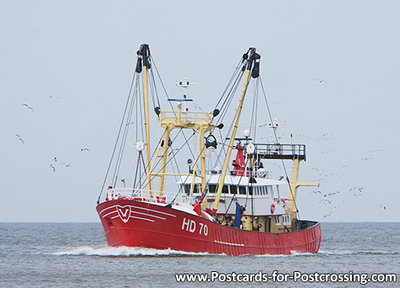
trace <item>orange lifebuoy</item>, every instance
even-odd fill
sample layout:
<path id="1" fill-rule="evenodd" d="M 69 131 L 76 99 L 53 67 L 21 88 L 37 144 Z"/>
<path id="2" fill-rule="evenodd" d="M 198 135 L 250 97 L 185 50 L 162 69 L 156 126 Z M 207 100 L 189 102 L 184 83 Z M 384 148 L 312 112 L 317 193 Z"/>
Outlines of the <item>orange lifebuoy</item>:
<path id="1" fill-rule="evenodd" d="M 274 215 L 275 209 L 275 205 L 273 204 L 271 204 L 270 210 L 272 215 L 273 213 Z"/>

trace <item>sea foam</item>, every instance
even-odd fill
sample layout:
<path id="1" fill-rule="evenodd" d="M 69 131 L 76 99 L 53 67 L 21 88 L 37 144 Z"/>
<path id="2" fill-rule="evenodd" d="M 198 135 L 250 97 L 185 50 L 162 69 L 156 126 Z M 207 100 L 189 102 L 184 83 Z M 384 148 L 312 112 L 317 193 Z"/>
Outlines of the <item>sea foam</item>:
<path id="1" fill-rule="evenodd" d="M 121 256 L 125 257 L 132 256 L 212 256 L 207 253 L 198 253 L 190 252 L 176 251 L 171 249 L 167 249 L 163 250 L 147 248 L 133 247 L 127 247 L 123 246 L 119 247 L 102 247 L 96 248 L 88 246 L 83 246 L 68 250 L 51 253 L 53 255 L 68 255 L 77 256 L 81 255 L 92 256 Z"/>

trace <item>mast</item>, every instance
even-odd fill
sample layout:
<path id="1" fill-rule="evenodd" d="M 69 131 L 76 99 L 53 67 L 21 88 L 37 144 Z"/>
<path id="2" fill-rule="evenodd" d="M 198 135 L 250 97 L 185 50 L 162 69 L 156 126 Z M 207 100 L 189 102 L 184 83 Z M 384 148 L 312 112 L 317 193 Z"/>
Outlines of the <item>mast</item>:
<path id="1" fill-rule="evenodd" d="M 298 157 L 293 157 L 292 178 L 291 176 L 290 187 L 290 193 L 288 199 L 288 207 L 287 214 L 289 214 L 292 220 L 292 221 L 297 219 L 297 209 L 296 205 L 297 193 L 297 189 L 301 186 L 315 186 L 319 187 L 319 183 L 301 182 L 298 181 L 299 173 L 299 168 L 300 162 L 305 159 L 303 159 Z M 292 225 L 292 230 L 294 226 L 295 225 Z"/>
<path id="2" fill-rule="evenodd" d="M 234 142 L 238 127 L 238 125 L 243 105 L 248 85 L 250 78 L 250 73 L 254 78 L 258 77 L 259 62 L 258 62 L 261 57 L 260 55 L 256 53 L 256 48 L 250 48 L 248 52 L 243 55 L 243 59 L 247 61 L 244 67 L 246 67 L 245 77 L 239 101 L 239 103 L 234 120 L 232 132 L 231 134 L 227 152 L 224 162 L 216 195 L 213 206 L 213 213 L 216 213 L 218 209 L 221 195 L 225 179 L 229 164 L 231 154 L 233 147 Z M 255 63 L 253 73 L 250 72 L 253 66 L 253 63 Z"/>
<path id="3" fill-rule="evenodd" d="M 151 159 L 150 146 L 150 139 L 149 116 L 149 108 L 148 85 L 148 71 L 151 67 L 150 60 L 150 52 L 148 44 L 142 44 L 137 54 L 142 57 L 143 65 L 143 74 L 144 96 L 144 109 L 145 119 L 144 123 L 145 129 L 145 135 L 146 165 L 146 178 L 145 187 L 147 188 L 149 197 L 151 197 L 151 167 L 150 163 Z"/>

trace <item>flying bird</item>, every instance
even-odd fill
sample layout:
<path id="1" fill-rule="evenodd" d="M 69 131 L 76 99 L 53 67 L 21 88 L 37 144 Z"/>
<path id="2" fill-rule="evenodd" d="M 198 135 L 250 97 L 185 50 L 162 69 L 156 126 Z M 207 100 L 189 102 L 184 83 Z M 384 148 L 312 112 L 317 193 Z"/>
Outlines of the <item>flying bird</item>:
<path id="1" fill-rule="evenodd" d="M 91 151 L 87 148 L 81 148 L 81 151 Z"/>
<path id="2" fill-rule="evenodd" d="M 323 218 L 324 218 L 328 217 L 332 215 L 334 211 L 331 211 L 331 212 L 323 216 Z"/>
<path id="3" fill-rule="evenodd" d="M 19 134 L 15 134 L 16 136 L 17 138 L 18 136 L 18 140 L 22 142 L 22 144 L 25 144 L 24 141 Z"/>
<path id="4" fill-rule="evenodd" d="M 21 105 L 24 106 L 28 109 L 29 109 L 34 112 L 34 109 L 30 106 L 28 104 L 25 103 Z"/>
<path id="5" fill-rule="evenodd" d="M 51 164 L 50 163 L 50 167 L 53 171 L 54 173 L 56 171 L 55 167 Z"/>
<path id="6" fill-rule="evenodd" d="M 62 162 L 60 163 L 66 167 L 66 168 L 70 167 L 70 164 L 64 163 L 66 162 Z"/>

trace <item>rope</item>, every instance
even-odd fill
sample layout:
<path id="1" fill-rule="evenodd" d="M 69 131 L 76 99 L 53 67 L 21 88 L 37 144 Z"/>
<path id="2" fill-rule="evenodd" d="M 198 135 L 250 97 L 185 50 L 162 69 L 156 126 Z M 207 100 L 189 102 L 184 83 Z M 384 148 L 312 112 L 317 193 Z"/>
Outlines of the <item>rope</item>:
<path id="1" fill-rule="evenodd" d="M 287 171 L 286 166 L 282 158 L 281 160 L 282 164 L 286 178 L 286 179 L 289 189 L 291 195 L 294 200 L 294 203 L 299 220 L 300 220 L 298 207 L 297 208 L 296 200 L 293 195 Z M 264 87 L 261 77 L 259 77 L 264 97 L 266 103 L 267 109 L 270 119 L 270 120 L 273 125 L 273 120 L 272 116 L 268 103 L 265 90 Z M 275 129 L 273 129 L 274 134 L 276 142 L 277 144 L 278 142 L 278 138 Z"/>
<path id="2" fill-rule="evenodd" d="M 125 127 L 122 136 L 121 144 L 117 159 L 116 165 L 113 177 L 114 181 L 113 185 L 115 188 L 117 180 L 117 179 L 121 165 L 123 156 L 125 150 L 127 138 L 129 130 L 130 123 L 131 121 L 133 108 L 135 104 L 136 98 L 137 97 L 131 97 L 132 99 L 130 102 L 129 111 L 128 111 L 125 123 Z M 136 95 L 135 95 L 133 96 L 138 96 Z"/>
<path id="3" fill-rule="evenodd" d="M 241 67 L 243 62 L 243 60 L 241 59 L 235 69 L 228 83 L 217 103 L 215 106 L 215 108 L 217 108 L 226 92 L 230 86 L 233 79 L 238 71 Z"/>
<path id="4" fill-rule="evenodd" d="M 152 170 L 151 169 L 150 174 L 154 173 L 153 172 L 153 169 L 158 165 L 161 160 L 160 158 L 157 163 L 156 162 Z M 167 161 L 166 161 L 165 165 L 161 167 L 161 169 L 160 170 L 164 168 L 168 164 L 170 164 L 168 163 L 172 160 L 171 158 Z M 182 146 L 178 149 L 177 153 L 179 153 L 179 152 L 183 147 L 183 146 L 187 144 L 187 142 L 185 142 L 185 143 L 181 145 Z M 158 174 L 153 175 L 151 179 L 150 180 L 150 181 L 154 179 L 154 177 L 158 176 L 160 174 L 156 173 Z M 145 183 L 141 183 L 140 188 L 140 189 L 144 189 L 145 187 L 141 186 Z M 172 141 L 173 143 L 179 133 L 175 136 L 175 137 L 173 141 Z M 188 141 L 192 138 L 194 134 L 187 140 Z M 168 145 L 168 143 L 164 143 L 167 145 Z"/>
<path id="5" fill-rule="evenodd" d="M 111 167 L 112 161 L 114 157 L 116 149 L 119 139 L 124 121 L 128 106 L 129 101 L 130 101 L 133 84 L 135 78 L 136 72 L 134 72 L 131 83 L 129 91 L 124 110 L 123 115 L 119 129 L 116 141 L 114 145 L 113 151 L 111 157 L 102 186 L 98 197 L 97 204 L 99 204 L 105 185 Z"/>
<path id="6" fill-rule="evenodd" d="M 159 80 L 161 84 L 165 94 L 166 94 L 167 98 L 167 99 L 171 99 L 170 98 L 163 82 L 159 73 L 158 69 L 154 60 L 152 56 L 150 56 L 152 63 L 157 75 Z M 171 108 L 175 115 L 176 117 L 176 113 L 172 104 L 170 101 L 168 101 L 171 107 Z"/>

